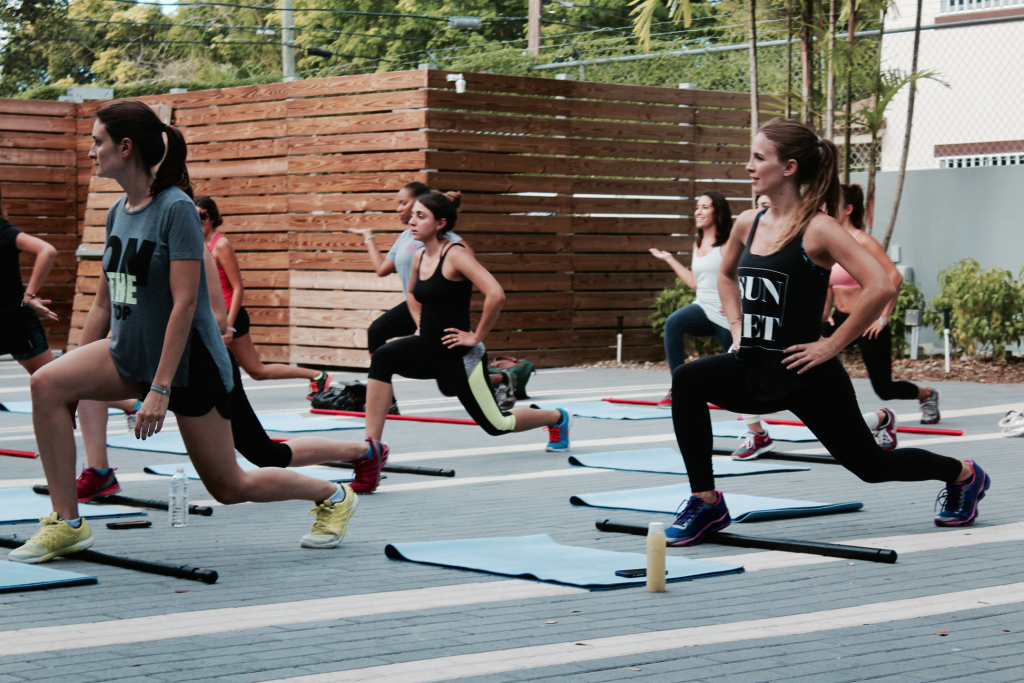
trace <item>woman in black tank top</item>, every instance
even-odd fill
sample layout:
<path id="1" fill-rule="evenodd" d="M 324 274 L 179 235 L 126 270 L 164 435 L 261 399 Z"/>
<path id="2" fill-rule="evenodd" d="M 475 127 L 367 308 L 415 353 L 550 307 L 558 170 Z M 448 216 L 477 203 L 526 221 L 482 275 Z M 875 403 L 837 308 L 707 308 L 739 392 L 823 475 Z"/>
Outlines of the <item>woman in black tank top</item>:
<path id="1" fill-rule="evenodd" d="M 874 322 L 896 292 L 879 263 L 834 220 L 839 200 L 836 145 L 795 120 L 775 119 L 762 127 L 753 144 L 748 169 L 755 193 L 768 196 L 770 209 L 760 212 L 751 209 L 741 215 L 726 246 L 719 274 L 719 291 L 734 343 L 729 352 L 681 365 L 673 374 L 673 424 L 693 493 L 667 534 L 669 546 L 694 545 L 731 522 L 724 495 L 715 489 L 711 463 L 712 439 L 709 402 L 734 412 L 765 414 L 789 409 L 801 419 L 839 463 L 867 482 L 939 480 L 946 483 L 944 508 L 935 519 L 936 526 L 971 525 L 991 480 L 979 466 L 914 448 L 883 451 L 862 419 L 852 384 L 836 355 Z M 840 263 L 864 288 L 856 308 L 830 338 L 822 338 L 820 321 L 832 264 Z"/>
<path id="2" fill-rule="evenodd" d="M 455 227 L 458 202 L 439 192 L 431 192 L 417 198 L 409 224 L 414 238 L 425 246 L 414 256 L 407 291 L 407 304 L 419 333 L 387 343 L 372 354 L 366 405 L 367 437 L 380 440 L 393 393 L 391 381 L 394 374 L 415 379 L 434 379 L 444 395 L 456 396 L 475 421 L 492 436 L 544 427 L 549 430 L 548 451 L 567 451 L 569 446 L 569 416 L 566 411 L 529 408 L 504 411 L 498 407 L 487 376 L 487 356 L 483 341 L 495 322 L 505 299 L 501 286 L 467 249 L 443 239 L 443 234 Z M 471 327 L 470 306 L 473 284 L 484 294 L 483 311 L 475 332 Z"/>

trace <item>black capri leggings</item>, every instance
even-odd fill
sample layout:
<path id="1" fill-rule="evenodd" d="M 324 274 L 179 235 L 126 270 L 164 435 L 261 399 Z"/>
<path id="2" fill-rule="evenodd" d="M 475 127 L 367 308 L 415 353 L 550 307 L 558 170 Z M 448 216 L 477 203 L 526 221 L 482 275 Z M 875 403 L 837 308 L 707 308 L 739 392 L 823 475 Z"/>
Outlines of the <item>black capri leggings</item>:
<path id="1" fill-rule="evenodd" d="M 384 345 L 391 339 L 413 335 L 416 331 L 416 325 L 409 311 L 407 303 L 403 301 L 373 321 L 368 330 L 368 349 L 371 354 Z"/>
<path id="2" fill-rule="evenodd" d="M 886 451 L 879 447 L 863 419 L 848 374 L 830 375 L 780 398 L 766 401 L 752 398 L 747 388 L 748 375 L 733 353 L 726 353 L 685 363 L 674 370 L 672 386 L 672 418 L 677 441 L 685 463 L 692 492 L 714 491 L 715 485 L 712 469 L 712 435 L 709 402 L 735 413 L 762 414 L 790 410 L 808 427 L 837 461 L 865 482 L 910 481 L 936 480 L 948 483 L 955 482 L 961 474 L 961 461 L 917 448 L 903 448 Z"/>
<path id="3" fill-rule="evenodd" d="M 872 339 L 862 335 L 849 345 L 858 345 L 875 393 L 883 400 L 909 400 L 918 398 L 918 387 L 910 382 L 892 380 L 892 334 L 888 325 L 882 329 L 877 338 Z M 850 316 L 837 310 L 833 314 L 834 326 L 826 321 L 823 325 L 823 335 L 828 338 Z"/>
<path id="4" fill-rule="evenodd" d="M 486 353 L 468 372 L 463 358 L 453 355 L 440 356 L 428 348 L 421 336 L 408 336 L 381 346 L 372 356 L 369 378 L 391 384 L 393 375 L 422 380 L 436 380 L 439 389 L 445 396 L 456 396 L 475 422 L 493 437 L 512 432 L 515 426 L 515 418 L 511 413 L 501 410 L 498 406 L 488 380 Z"/>
<path id="5" fill-rule="evenodd" d="M 273 441 L 266 433 L 245 394 L 238 365 L 233 354 L 229 351 L 233 371 L 234 387 L 230 395 L 231 407 L 231 426 L 235 449 L 251 462 L 259 467 L 274 467 L 287 468 L 292 460 L 292 450 L 286 444 Z"/>

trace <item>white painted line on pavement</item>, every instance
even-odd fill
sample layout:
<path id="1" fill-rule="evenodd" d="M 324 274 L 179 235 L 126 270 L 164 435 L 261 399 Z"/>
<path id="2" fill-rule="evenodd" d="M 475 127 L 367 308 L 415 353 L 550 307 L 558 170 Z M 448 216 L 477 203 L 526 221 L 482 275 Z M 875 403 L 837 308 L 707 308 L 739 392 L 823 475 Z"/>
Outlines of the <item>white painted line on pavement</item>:
<path id="1" fill-rule="evenodd" d="M 704 645 L 738 642 L 748 645 L 751 640 L 796 635 L 908 620 L 976 609 L 1024 602 L 1024 582 L 1007 585 L 779 617 L 593 639 L 585 638 L 547 645 L 525 647 L 412 661 L 352 670 L 292 677 L 263 683 L 354 683 L 364 681 L 376 683 L 427 683 L 598 660 Z"/>

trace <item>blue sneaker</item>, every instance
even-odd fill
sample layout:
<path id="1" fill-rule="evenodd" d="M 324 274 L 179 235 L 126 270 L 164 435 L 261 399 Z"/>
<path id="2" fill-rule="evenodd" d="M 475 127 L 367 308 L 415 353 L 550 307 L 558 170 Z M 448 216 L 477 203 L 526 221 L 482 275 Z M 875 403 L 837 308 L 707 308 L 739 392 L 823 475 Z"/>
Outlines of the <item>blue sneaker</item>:
<path id="1" fill-rule="evenodd" d="M 682 546 L 693 545 L 705 540 L 706 535 L 726 528 L 732 523 L 722 492 L 716 491 L 719 497 L 719 501 L 712 506 L 696 495 L 690 497 L 681 513 L 677 517 L 676 522 L 666 529 L 667 546 Z"/>
<path id="2" fill-rule="evenodd" d="M 551 452 L 564 452 L 570 450 L 570 438 L 569 434 L 571 422 L 571 415 L 564 409 L 558 408 L 557 410 L 561 413 L 562 419 L 554 425 L 546 428 L 549 434 L 549 441 L 546 447 L 546 451 Z"/>
<path id="3" fill-rule="evenodd" d="M 947 484 L 945 489 L 938 495 L 936 504 L 942 504 L 942 511 L 936 516 L 934 521 L 937 526 L 965 526 L 973 524 L 977 516 L 978 502 L 984 498 L 991 483 L 991 478 L 978 464 L 968 460 L 974 470 L 974 476 L 968 482 Z"/>

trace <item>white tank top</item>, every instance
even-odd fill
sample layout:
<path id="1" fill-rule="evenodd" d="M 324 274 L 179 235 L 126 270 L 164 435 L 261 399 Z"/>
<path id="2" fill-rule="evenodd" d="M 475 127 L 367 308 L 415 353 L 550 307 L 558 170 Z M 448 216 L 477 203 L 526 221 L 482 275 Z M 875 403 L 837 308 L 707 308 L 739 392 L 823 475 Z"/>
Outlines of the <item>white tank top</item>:
<path id="1" fill-rule="evenodd" d="M 697 279 L 696 301 L 711 322 L 722 327 L 728 328 L 728 323 L 725 316 L 720 310 L 722 306 L 717 286 L 717 277 L 722 260 L 721 247 L 715 246 L 706 256 L 700 257 L 694 254 L 691 269 Z"/>

